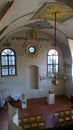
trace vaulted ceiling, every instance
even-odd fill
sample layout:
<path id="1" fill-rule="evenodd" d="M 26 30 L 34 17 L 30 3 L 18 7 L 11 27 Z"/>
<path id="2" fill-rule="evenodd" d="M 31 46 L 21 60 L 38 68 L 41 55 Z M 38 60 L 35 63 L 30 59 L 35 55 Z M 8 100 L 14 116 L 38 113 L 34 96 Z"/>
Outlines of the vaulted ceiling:
<path id="1" fill-rule="evenodd" d="M 20 31 L 21 30 L 36 29 L 47 33 L 54 37 L 55 19 L 55 11 L 56 13 L 56 22 L 57 38 L 60 43 L 64 43 L 68 42 L 66 41 L 68 37 L 73 39 L 73 1 L 71 0 L 0 0 L 0 40 L 1 42 L 16 32 Z"/>

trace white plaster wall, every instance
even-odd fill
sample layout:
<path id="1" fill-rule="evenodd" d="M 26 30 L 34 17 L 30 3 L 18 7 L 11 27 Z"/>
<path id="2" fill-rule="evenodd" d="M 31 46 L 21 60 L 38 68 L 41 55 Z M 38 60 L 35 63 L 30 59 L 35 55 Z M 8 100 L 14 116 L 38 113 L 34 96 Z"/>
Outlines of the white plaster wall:
<path id="1" fill-rule="evenodd" d="M 17 73 L 17 75 L 16 76 L 0 77 L 0 89 L 5 88 L 6 88 L 6 96 L 9 96 L 10 95 L 16 99 L 16 100 L 21 97 L 22 94 L 24 93 L 27 99 L 32 98 L 42 97 L 47 96 L 48 90 L 53 89 L 56 95 L 59 95 L 64 94 L 64 86 L 63 88 L 64 84 L 62 83 L 61 83 L 57 86 L 56 87 L 52 85 L 51 80 L 52 79 L 45 80 L 41 80 L 40 82 L 40 75 L 42 76 L 46 75 L 47 71 L 47 52 L 48 52 L 51 47 L 52 49 L 51 43 L 52 45 L 53 41 L 48 35 L 38 32 L 39 36 L 42 37 L 43 37 L 49 40 L 50 41 L 44 40 L 45 41 L 40 41 L 41 46 L 39 54 L 38 53 L 37 57 L 31 58 L 26 56 L 24 51 L 24 47 L 23 49 L 22 47 L 24 43 L 24 40 L 12 40 L 10 37 L 8 41 L 10 44 L 10 48 L 14 49 L 16 53 Z M 31 89 L 29 88 L 29 84 L 28 69 L 30 65 L 36 65 L 39 69 L 39 88 L 37 89 Z M 24 32 L 20 32 L 20 33 L 13 35 L 16 36 L 24 36 Z M 0 47 L 0 51 L 5 48 L 7 48 L 1 44 Z M 61 55 L 59 60 L 61 60 L 61 64 L 63 67 L 62 60 L 62 55 Z"/>
<path id="2" fill-rule="evenodd" d="M 67 74 L 71 75 L 71 78 L 70 79 L 66 79 L 65 82 L 65 95 L 70 98 L 71 98 L 71 95 L 73 95 L 73 64 L 71 60 L 73 59 L 71 59 L 73 57 L 73 40 L 72 39 L 68 39 L 67 43 L 68 41 L 68 45 L 71 53 L 71 58 L 69 57 L 66 57 L 65 60 L 66 65 L 67 63 L 66 72 Z"/>

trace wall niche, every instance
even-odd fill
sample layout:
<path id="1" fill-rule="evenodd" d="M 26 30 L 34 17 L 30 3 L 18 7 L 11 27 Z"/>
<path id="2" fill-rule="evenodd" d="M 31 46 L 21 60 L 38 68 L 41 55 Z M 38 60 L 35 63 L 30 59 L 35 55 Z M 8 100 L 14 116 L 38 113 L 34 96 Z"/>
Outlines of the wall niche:
<path id="1" fill-rule="evenodd" d="M 28 76 L 29 88 L 32 89 L 39 89 L 39 70 L 37 66 L 33 65 L 30 65 L 32 66 L 29 66 Z"/>

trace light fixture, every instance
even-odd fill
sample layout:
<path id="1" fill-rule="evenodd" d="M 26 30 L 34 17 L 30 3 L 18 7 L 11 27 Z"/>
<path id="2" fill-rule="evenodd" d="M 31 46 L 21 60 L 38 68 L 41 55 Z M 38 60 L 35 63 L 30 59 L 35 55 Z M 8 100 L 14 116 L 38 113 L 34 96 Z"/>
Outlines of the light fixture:
<path id="1" fill-rule="evenodd" d="M 54 38 L 55 42 L 54 40 L 55 53 L 55 67 L 54 71 L 51 75 L 50 77 L 50 74 L 46 74 L 45 76 L 40 76 L 40 80 L 45 80 L 51 77 L 52 79 L 52 84 L 57 85 L 58 85 L 58 82 L 56 70 L 56 12 L 54 12 L 55 18 L 55 33 Z"/>
<path id="2" fill-rule="evenodd" d="M 56 72 L 56 51 L 55 53 L 55 72 L 54 70 L 53 75 L 54 75 L 52 79 L 52 84 L 57 85 L 58 85 L 58 82 Z M 55 33 L 54 38 L 55 42 L 54 40 L 55 51 L 56 49 L 56 14 L 58 13 L 54 12 L 55 18 Z"/>
<path id="3" fill-rule="evenodd" d="M 58 79 L 63 79 L 65 82 L 65 79 L 71 79 L 71 75 L 69 73 L 66 75 L 60 75 L 60 74 L 56 72 L 56 51 L 55 54 L 55 71 L 53 72 L 52 81 L 53 86 L 54 85 L 58 85 Z M 56 18 L 57 12 L 54 12 L 55 18 L 55 33 L 54 38 L 55 42 L 54 40 L 55 51 L 56 49 Z"/>
<path id="4" fill-rule="evenodd" d="M 56 86 L 57 85 L 58 85 L 59 78 L 60 79 L 65 81 L 67 79 L 71 79 L 73 77 L 69 74 L 71 73 L 63 74 L 61 74 L 57 72 L 56 71 L 56 60 L 55 62 L 55 68 L 54 72 L 50 74 L 46 74 L 42 76 L 40 76 L 40 80 L 45 80 L 52 79 L 52 84 Z M 56 29 L 57 31 L 56 26 L 56 20 L 57 16 L 56 18 L 57 14 L 57 13 L 61 13 L 59 12 L 57 12 L 57 10 L 54 12 L 51 13 L 54 15 L 55 26 L 54 24 L 54 47 L 56 51 L 56 40 L 57 40 L 56 37 Z M 55 53 L 55 60 L 56 58 L 56 52 Z"/>

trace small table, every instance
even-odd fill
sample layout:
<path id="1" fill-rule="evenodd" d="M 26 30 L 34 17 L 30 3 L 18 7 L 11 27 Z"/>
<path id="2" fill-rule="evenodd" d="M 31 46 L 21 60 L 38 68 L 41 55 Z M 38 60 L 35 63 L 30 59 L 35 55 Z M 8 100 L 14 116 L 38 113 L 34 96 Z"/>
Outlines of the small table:
<path id="1" fill-rule="evenodd" d="M 21 101 L 22 107 L 23 108 L 27 108 L 27 103 L 26 99 L 24 99 Z"/>
<path id="2" fill-rule="evenodd" d="M 54 93 L 50 93 L 49 95 L 48 93 L 47 100 L 48 104 L 54 104 L 55 102 L 55 94 Z"/>

